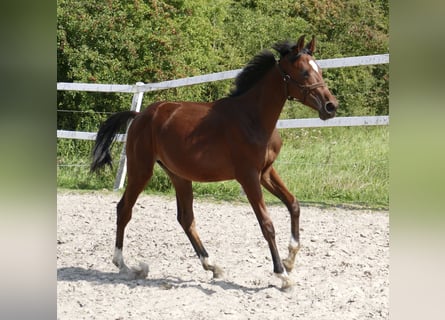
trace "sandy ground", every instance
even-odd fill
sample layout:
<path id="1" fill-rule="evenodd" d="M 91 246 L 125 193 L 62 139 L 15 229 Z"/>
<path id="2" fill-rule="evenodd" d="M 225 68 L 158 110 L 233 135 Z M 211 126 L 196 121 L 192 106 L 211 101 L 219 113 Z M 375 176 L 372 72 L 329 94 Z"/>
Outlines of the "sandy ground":
<path id="1" fill-rule="evenodd" d="M 129 266 L 137 265 L 139 261 L 147 263 L 150 269 L 147 278 L 132 281 L 119 279 L 116 268 L 111 261 L 114 249 L 115 227 L 115 207 L 120 198 L 118 193 L 74 193 L 65 191 L 58 194 L 57 262 L 58 319 L 318 319 L 389 319 L 389 213 L 385 211 L 346 210 L 342 208 L 320 208 L 303 206 L 300 219 L 302 248 L 297 257 L 296 266 L 291 275 L 296 284 L 290 292 L 280 291 L 281 280 L 273 276 L 270 253 L 251 208 L 246 204 L 238 204 L 195 201 L 195 214 L 198 230 L 210 256 L 225 272 L 223 279 L 213 280 L 211 272 L 204 271 L 189 242 L 176 220 L 176 204 L 172 198 L 142 195 L 133 210 L 133 218 L 127 227 L 124 245 L 124 256 Z M 290 218 L 284 206 L 268 206 L 274 222 L 281 258 L 286 257 L 289 238 Z"/>

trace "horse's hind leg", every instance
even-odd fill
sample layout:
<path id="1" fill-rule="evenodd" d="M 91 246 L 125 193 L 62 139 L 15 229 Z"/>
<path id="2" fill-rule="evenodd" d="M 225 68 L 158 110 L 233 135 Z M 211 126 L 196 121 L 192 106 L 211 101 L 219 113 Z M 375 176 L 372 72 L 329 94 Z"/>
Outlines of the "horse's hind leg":
<path id="1" fill-rule="evenodd" d="M 273 167 L 271 166 L 264 170 L 261 177 L 261 184 L 269 191 L 281 200 L 289 210 L 291 219 L 291 239 L 288 247 L 289 253 L 287 258 L 282 261 L 288 273 L 294 268 L 295 259 L 300 247 L 299 225 L 300 209 L 299 203 L 295 196 L 290 193 Z"/>
<path id="2" fill-rule="evenodd" d="M 185 232 L 201 262 L 204 269 L 208 271 L 212 271 L 214 278 L 220 278 L 223 274 L 222 269 L 209 261 L 209 256 L 202 243 L 196 229 L 193 208 L 193 197 L 192 182 L 179 177 L 172 173 L 167 168 L 163 167 L 168 174 L 176 190 L 177 210 L 177 219 Z"/>
<path id="3" fill-rule="evenodd" d="M 117 222 L 116 235 L 115 250 L 112 262 L 119 268 L 121 274 L 126 275 L 128 279 L 137 278 L 145 278 L 148 272 L 148 267 L 144 264 L 140 263 L 139 268 L 135 268 L 129 269 L 124 262 L 122 251 L 125 227 L 131 219 L 132 215 L 132 209 L 139 195 L 142 191 L 151 177 L 152 176 L 154 163 L 149 161 L 142 163 L 136 166 L 134 160 L 130 158 L 128 160 L 128 168 L 127 187 L 120 201 L 117 206 Z M 137 166 L 139 170 L 135 170 Z"/>

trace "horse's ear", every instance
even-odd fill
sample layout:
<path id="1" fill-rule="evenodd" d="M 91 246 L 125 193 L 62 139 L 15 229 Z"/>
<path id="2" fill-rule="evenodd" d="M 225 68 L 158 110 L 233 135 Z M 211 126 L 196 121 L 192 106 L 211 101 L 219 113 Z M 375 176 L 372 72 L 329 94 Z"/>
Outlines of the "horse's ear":
<path id="1" fill-rule="evenodd" d="M 304 43 L 305 35 L 302 35 L 298 40 L 296 46 L 295 45 L 296 51 L 296 53 L 298 53 L 302 51 L 304 46 Z"/>
<path id="2" fill-rule="evenodd" d="M 313 36 L 311 41 L 307 44 L 305 48 L 312 54 L 315 52 L 315 44 L 316 46 L 315 36 Z"/>

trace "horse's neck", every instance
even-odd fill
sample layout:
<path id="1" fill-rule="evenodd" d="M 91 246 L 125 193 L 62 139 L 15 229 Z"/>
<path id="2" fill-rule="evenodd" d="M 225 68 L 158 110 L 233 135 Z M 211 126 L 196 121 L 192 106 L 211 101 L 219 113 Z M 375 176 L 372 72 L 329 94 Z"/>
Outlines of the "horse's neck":
<path id="1" fill-rule="evenodd" d="M 275 127 L 286 100 L 286 91 L 285 84 L 281 75 L 276 67 L 274 67 L 260 80 L 256 86 L 249 91 L 249 98 L 256 102 L 250 104 L 251 108 L 251 112 L 255 113 L 258 117 L 263 127 L 268 135 L 271 135 Z"/>

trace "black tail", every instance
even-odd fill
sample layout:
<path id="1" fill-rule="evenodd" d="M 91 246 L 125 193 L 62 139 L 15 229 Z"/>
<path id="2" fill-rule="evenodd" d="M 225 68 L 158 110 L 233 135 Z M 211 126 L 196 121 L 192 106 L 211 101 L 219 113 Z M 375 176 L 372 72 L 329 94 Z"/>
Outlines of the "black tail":
<path id="1" fill-rule="evenodd" d="M 138 113 L 134 111 L 124 111 L 112 115 L 101 125 L 96 137 L 95 144 L 92 153 L 92 163 L 90 167 L 90 171 L 94 172 L 100 169 L 106 165 L 112 166 L 112 160 L 110 152 L 110 148 L 115 138 L 115 135 L 121 130 L 125 128 L 129 121 L 135 117 Z"/>

